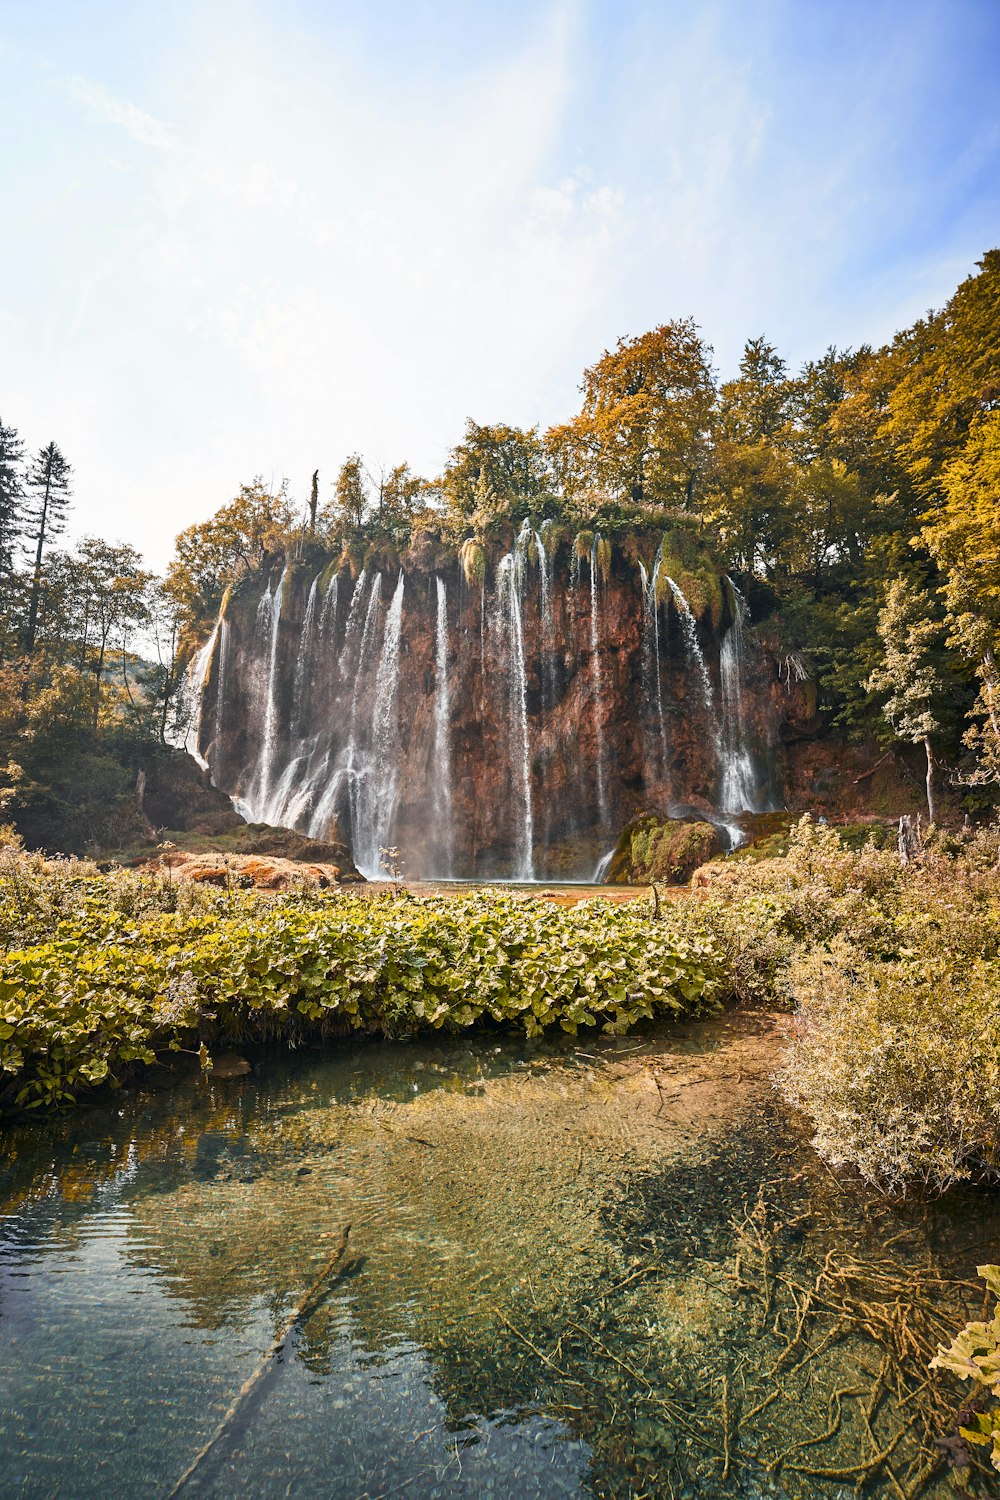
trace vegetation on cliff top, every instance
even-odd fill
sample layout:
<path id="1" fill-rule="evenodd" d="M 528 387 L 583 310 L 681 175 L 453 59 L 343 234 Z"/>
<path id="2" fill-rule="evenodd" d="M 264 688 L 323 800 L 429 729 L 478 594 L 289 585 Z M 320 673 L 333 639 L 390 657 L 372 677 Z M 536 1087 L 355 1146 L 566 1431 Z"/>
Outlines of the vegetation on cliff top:
<path id="1" fill-rule="evenodd" d="M 580 411 L 548 431 L 470 420 L 439 476 L 419 477 L 404 463 L 375 472 L 351 454 L 325 498 L 315 475 L 307 502 L 298 504 L 286 484 L 249 483 L 211 519 L 182 531 L 166 579 L 154 579 L 131 547 L 88 537 L 70 552 L 58 544 L 71 497 L 72 469 L 56 443 L 47 443 L 29 463 L 18 430 L 0 422 L 0 803 L 33 845 L 74 850 L 127 843 L 141 819 L 134 792 L 137 773 L 155 759 L 177 718 L 185 660 L 210 627 L 228 588 L 289 556 L 308 566 L 440 566 L 461 556 L 467 577 L 480 582 L 529 516 L 550 549 L 571 558 L 578 538 L 599 538 L 599 569 L 650 566 L 657 548 L 697 612 L 719 623 L 724 616 L 719 571 L 737 574 L 765 643 L 814 679 L 819 707 L 848 735 L 924 744 L 930 773 L 942 758 L 960 779 L 970 808 L 993 802 L 1000 773 L 1000 531 L 995 524 L 1000 474 L 1000 250 L 991 250 L 948 302 L 878 349 L 829 350 L 794 373 L 763 336 L 748 341 L 735 378 L 717 383 L 710 350 L 690 319 L 669 321 L 604 353 L 583 373 Z"/>
<path id="2" fill-rule="evenodd" d="M 466 575 L 479 581 L 525 520 L 545 531 L 547 548 L 602 538 L 601 567 L 650 564 L 662 538 L 666 573 L 678 576 L 698 612 L 720 619 L 719 571 L 737 574 L 766 640 L 780 658 L 792 656 L 817 684 L 819 705 L 847 735 L 924 745 L 931 779 L 939 757 L 951 761 L 971 806 L 992 801 L 1000 773 L 997 655 L 1000 648 L 1000 543 L 995 518 L 1000 472 L 1000 251 L 991 249 L 942 310 L 930 313 L 881 349 L 829 350 L 794 374 L 763 336 L 747 342 L 736 378 L 717 384 L 709 350 L 691 320 L 675 321 L 618 344 L 584 372 L 580 413 L 547 431 L 471 421 L 439 477 L 420 479 L 405 464 L 374 474 L 357 454 L 346 461 L 326 504 L 315 489 L 307 510 L 256 483 L 213 519 L 182 533 L 167 585 L 191 631 L 204 633 L 228 584 L 270 558 L 335 559 L 344 567 L 442 566 L 461 552 Z"/>

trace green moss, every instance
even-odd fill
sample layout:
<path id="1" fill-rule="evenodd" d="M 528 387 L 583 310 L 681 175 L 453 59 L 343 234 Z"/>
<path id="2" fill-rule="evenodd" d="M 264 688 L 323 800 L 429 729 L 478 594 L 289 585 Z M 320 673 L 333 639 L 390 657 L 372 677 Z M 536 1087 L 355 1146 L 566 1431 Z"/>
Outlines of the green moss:
<path id="1" fill-rule="evenodd" d="M 612 544 L 610 538 L 599 535 L 596 540 L 596 563 L 598 575 L 606 584 L 610 576 L 612 556 Z"/>
<path id="2" fill-rule="evenodd" d="M 474 538 L 467 538 L 461 545 L 459 552 L 459 561 L 467 584 L 470 588 L 481 587 L 485 579 L 486 571 L 486 553 L 482 542 Z"/>
<path id="3" fill-rule="evenodd" d="M 677 884 L 686 883 L 697 868 L 718 853 L 721 847 L 717 830 L 708 823 L 659 818 L 653 814 L 643 814 L 624 829 L 612 858 L 608 878 L 610 883 L 627 884 L 644 884 L 656 881 Z"/>

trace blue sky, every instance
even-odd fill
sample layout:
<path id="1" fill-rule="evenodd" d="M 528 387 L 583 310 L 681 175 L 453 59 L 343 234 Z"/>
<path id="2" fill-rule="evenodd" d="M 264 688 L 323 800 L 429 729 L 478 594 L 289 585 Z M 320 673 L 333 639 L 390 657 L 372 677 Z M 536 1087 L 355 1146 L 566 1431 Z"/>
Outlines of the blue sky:
<path id="1" fill-rule="evenodd" d="M 406 460 L 433 474 L 467 418 L 548 424 L 574 411 L 580 371 L 613 342 L 675 316 L 694 316 L 729 375 L 745 338 L 764 331 L 795 365 L 827 346 L 880 340 L 945 298 L 1000 235 L 1000 4 L 997 0 L 727 0 L 723 2 L 471 4 L 169 1 L 154 5 L 0 1 L 0 107 L 4 225 L 0 238 L 0 413 L 34 448 L 54 436 L 77 469 L 75 529 L 132 541 L 162 567 L 176 531 L 221 505 L 245 478 L 287 475 L 299 497 L 317 465 L 325 488 L 348 451 L 361 450 L 374 467 Z"/>

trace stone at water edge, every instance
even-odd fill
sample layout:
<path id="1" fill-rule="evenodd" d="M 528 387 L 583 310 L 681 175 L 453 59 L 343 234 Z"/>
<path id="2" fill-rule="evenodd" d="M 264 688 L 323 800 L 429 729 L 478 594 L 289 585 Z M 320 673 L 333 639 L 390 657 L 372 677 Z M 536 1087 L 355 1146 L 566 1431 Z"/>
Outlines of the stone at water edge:
<path id="1" fill-rule="evenodd" d="M 627 885 L 645 884 L 655 880 L 675 884 L 686 884 L 697 869 L 723 851 L 723 842 L 717 829 L 709 822 L 678 819 L 663 819 L 652 813 L 643 813 L 626 825 L 618 841 L 607 875 L 607 883 Z"/>

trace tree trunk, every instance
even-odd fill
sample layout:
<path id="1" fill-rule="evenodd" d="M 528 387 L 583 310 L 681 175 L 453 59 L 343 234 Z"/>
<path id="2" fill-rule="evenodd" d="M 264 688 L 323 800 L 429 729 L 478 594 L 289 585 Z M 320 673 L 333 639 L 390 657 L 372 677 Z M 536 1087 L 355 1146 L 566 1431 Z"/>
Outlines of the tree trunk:
<path id="1" fill-rule="evenodd" d="M 934 796 L 934 775 L 935 763 L 930 738 L 925 736 L 923 743 L 925 750 L 927 766 L 926 775 L 926 792 L 928 811 L 928 819 L 931 824 L 936 823 L 936 814 Z"/>
<path id="2" fill-rule="evenodd" d="M 40 519 L 30 598 L 28 619 L 25 634 L 25 650 L 28 655 L 33 651 L 36 636 L 42 572 L 42 562 L 47 523 L 47 514 L 50 497 L 50 486 L 51 474 L 47 475 Z"/>
<path id="3" fill-rule="evenodd" d="M 919 819 L 915 820 L 908 815 L 904 815 L 899 819 L 898 836 L 898 848 L 900 863 L 905 869 L 919 853 L 921 845 L 919 825 Z"/>
<path id="4" fill-rule="evenodd" d="M 309 529 L 310 535 L 314 535 L 316 530 L 318 505 L 318 480 L 319 470 L 313 472 L 309 505 Z"/>
<path id="5" fill-rule="evenodd" d="M 92 725 L 94 733 L 97 733 L 99 724 L 100 690 L 106 651 L 106 637 L 102 641 L 95 669 L 95 682 Z"/>

